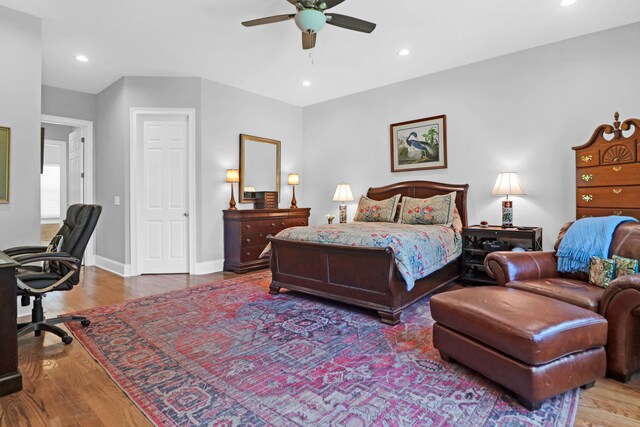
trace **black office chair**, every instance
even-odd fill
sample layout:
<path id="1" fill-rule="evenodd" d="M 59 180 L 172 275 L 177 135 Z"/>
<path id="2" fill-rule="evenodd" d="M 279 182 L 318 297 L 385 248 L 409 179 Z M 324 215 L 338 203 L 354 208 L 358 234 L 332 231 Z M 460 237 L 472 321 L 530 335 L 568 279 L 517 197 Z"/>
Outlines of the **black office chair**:
<path id="1" fill-rule="evenodd" d="M 61 337 L 64 344 L 72 343 L 72 338 L 62 329 L 54 325 L 71 321 L 80 321 L 83 326 L 88 326 L 91 322 L 84 317 L 79 316 L 61 317 L 45 320 L 42 304 L 42 298 L 49 292 L 70 290 L 79 283 L 81 262 L 88 242 L 95 228 L 102 209 L 99 205 L 76 204 L 69 207 L 63 225 L 54 237 L 48 247 L 42 246 L 16 247 L 3 251 L 22 265 L 18 268 L 17 277 L 18 288 L 17 293 L 21 298 L 21 306 L 28 306 L 30 302 L 30 297 L 34 297 L 31 322 L 18 324 L 18 337 L 34 331 L 36 336 L 40 336 L 42 331 L 51 332 Z"/>

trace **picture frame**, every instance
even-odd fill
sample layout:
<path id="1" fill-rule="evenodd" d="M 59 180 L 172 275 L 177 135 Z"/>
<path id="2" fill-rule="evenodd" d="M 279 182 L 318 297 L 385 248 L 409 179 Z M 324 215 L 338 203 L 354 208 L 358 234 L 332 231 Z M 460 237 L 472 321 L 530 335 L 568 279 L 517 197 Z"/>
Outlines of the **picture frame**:
<path id="1" fill-rule="evenodd" d="M 390 131 L 391 172 L 397 172 L 438 169 L 447 169 L 446 124 L 446 114 L 431 117 L 391 124 Z"/>
<path id="2" fill-rule="evenodd" d="M 6 127 L 0 127 L 0 203 L 9 203 L 10 177 L 10 128 Z"/>

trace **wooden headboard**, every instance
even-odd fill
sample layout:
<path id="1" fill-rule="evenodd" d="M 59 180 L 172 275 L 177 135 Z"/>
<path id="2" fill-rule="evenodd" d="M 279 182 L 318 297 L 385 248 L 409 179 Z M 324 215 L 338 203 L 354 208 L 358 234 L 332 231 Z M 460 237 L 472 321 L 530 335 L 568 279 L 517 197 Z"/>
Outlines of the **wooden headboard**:
<path id="1" fill-rule="evenodd" d="M 469 184 L 450 184 L 427 181 L 405 181 L 382 187 L 370 187 L 367 193 L 367 197 L 376 200 L 381 200 L 389 198 L 399 193 L 404 197 L 405 196 L 416 198 L 427 198 L 436 195 L 444 195 L 456 190 L 456 204 L 464 226 L 468 226 L 467 207 L 467 195 Z"/>

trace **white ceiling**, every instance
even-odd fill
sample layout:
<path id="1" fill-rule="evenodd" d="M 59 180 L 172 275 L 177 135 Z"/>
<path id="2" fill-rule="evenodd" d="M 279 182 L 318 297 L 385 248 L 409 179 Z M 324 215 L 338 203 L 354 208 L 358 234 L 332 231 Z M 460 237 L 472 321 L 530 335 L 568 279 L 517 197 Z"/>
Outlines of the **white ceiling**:
<path id="1" fill-rule="evenodd" d="M 122 76 L 199 76 L 297 105 L 304 106 L 501 55 L 627 24 L 640 21 L 640 0 L 580 0 L 572 7 L 560 7 L 560 0 L 347 0 L 330 11 L 378 23 L 372 34 L 359 33 L 328 25 L 320 31 L 316 48 L 310 53 L 302 50 L 300 33 L 293 21 L 248 28 L 241 26 L 241 21 L 296 11 L 287 0 L 0 0 L 0 4 L 42 18 L 43 44 L 43 84 L 90 93 L 98 93 Z M 74 57 L 81 53 L 91 58 L 89 63 L 79 63 Z M 402 48 L 410 48 L 412 55 L 400 58 L 396 53 Z M 303 80 L 312 81 L 310 88 L 301 86 Z"/>

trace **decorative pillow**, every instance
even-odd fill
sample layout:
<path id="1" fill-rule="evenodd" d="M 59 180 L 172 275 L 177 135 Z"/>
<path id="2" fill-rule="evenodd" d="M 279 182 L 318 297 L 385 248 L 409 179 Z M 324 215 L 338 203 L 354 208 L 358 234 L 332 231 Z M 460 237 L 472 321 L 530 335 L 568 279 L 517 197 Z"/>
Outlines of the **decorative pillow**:
<path id="1" fill-rule="evenodd" d="M 631 275 L 638 273 L 638 269 L 639 261 L 637 260 L 613 255 L 613 259 L 615 264 L 615 277 Z"/>
<path id="2" fill-rule="evenodd" d="M 400 217 L 402 210 L 403 201 L 399 201 L 398 205 L 397 203 L 397 207 L 396 211 L 394 215 L 393 222 L 400 222 Z"/>
<path id="3" fill-rule="evenodd" d="M 458 209 L 454 206 L 453 218 L 452 227 L 455 230 L 459 233 L 462 233 L 463 225 Z"/>
<path id="4" fill-rule="evenodd" d="M 363 196 L 360 198 L 354 221 L 359 222 L 393 222 L 397 209 L 397 205 L 401 195 L 398 194 L 388 199 L 382 200 L 373 200 Z"/>
<path id="5" fill-rule="evenodd" d="M 590 284 L 604 288 L 607 288 L 614 277 L 615 271 L 615 263 L 612 259 L 600 258 L 595 256 L 591 258 L 590 266 L 589 279 Z"/>
<path id="6" fill-rule="evenodd" d="M 63 235 L 55 235 L 50 242 L 46 249 L 46 252 L 60 252 L 62 245 L 64 237 Z M 51 272 L 51 265 L 49 261 L 44 261 L 42 269 L 45 272 Z"/>
<path id="7" fill-rule="evenodd" d="M 407 224 L 427 224 L 452 226 L 455 206 L 455 201 L 456 191 L 445 195 L 439 195 L 424 199 L 419 199 L 408 197 L 403 198 L 402 210 L 399 222 Z"/>

